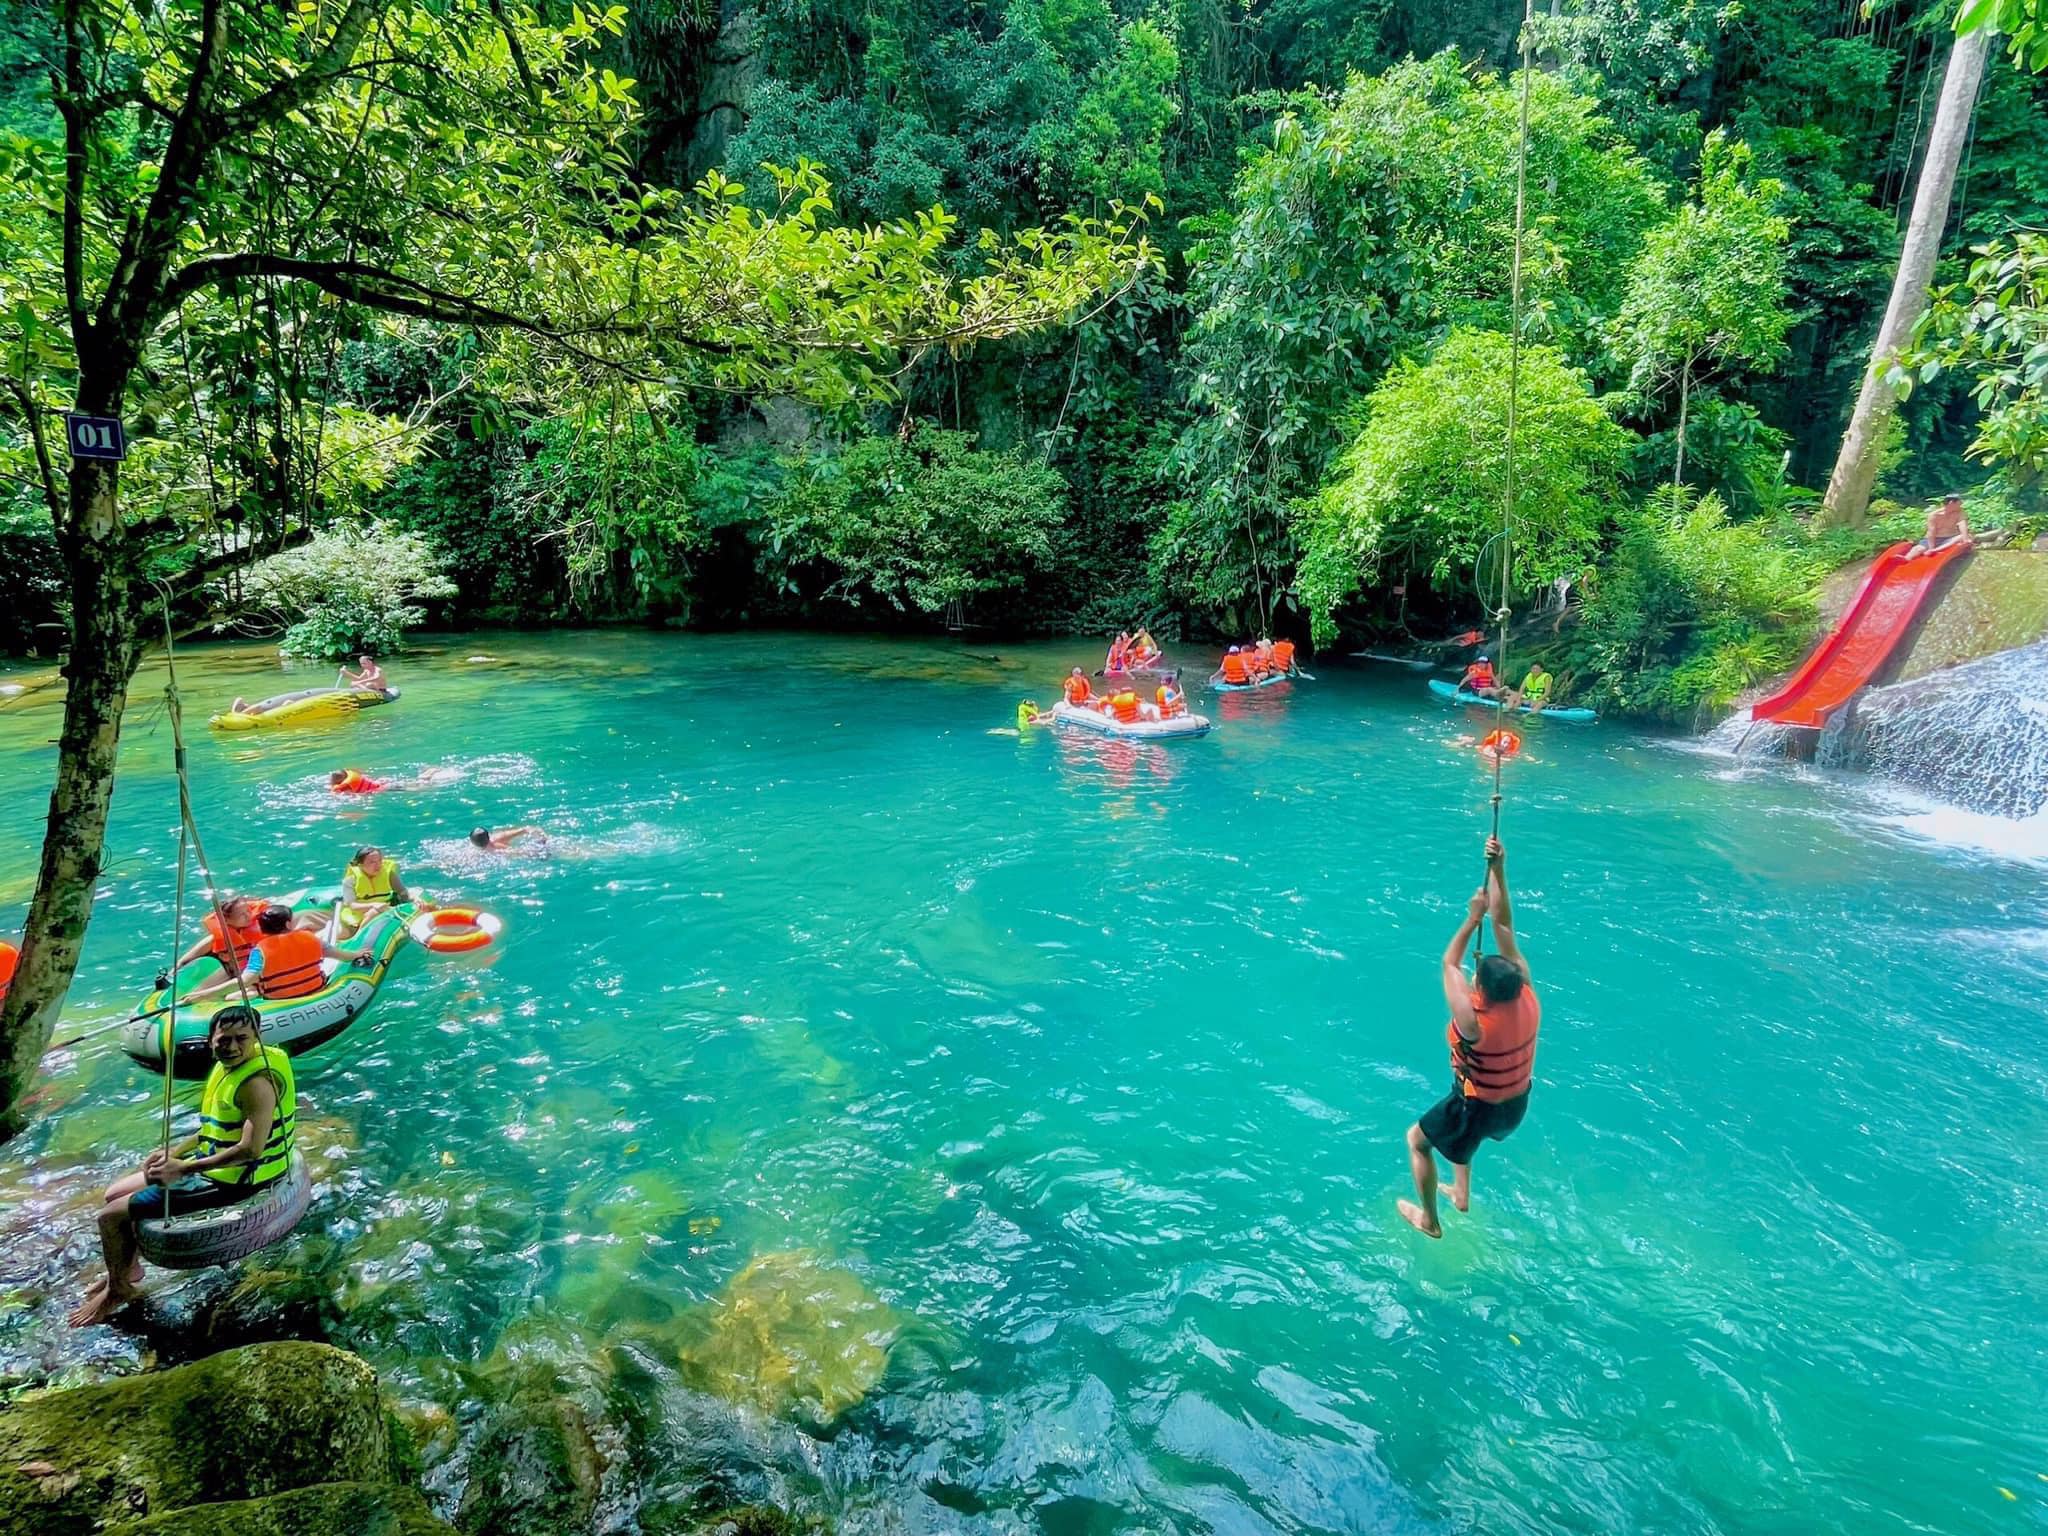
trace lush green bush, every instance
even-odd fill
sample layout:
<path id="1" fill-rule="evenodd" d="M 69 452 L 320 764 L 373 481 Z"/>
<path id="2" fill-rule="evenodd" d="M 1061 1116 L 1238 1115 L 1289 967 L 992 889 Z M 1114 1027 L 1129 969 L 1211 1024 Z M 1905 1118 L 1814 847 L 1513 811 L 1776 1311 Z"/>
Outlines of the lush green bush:
<path id="1" fill-rule="evenodd" d="M 763 576 L 775 589 L 812 596 L 830 606 L 941 615 L 983 595 L 1020 589 L 1047 566 L 1064 513 L 1065 486 L 1056 472 L 1021 452 L 978 452 L 967 435 L 926 426 L 905 441 L 893 436 L 863 438 L 839 453 L 793 460 L 756 536 Z"/>
<path id="2" fill-rule="evenodd" d="M 1450 336 L 1426 364 L 1397 364 L 1366 401 L 1363 424 L 1335 465 L 1332 478 L 1306 510 L 1298 533 L 1304 553 L 1296 583 L 1320 644 L 1335 636 L 1335 611 L 1392 556 L 1415 565 L 1438 592 L 1465 600 L 1483 547 L 1501 530 L 1506 499 L 1509 339 L 1491 332 L 1461 331 Z M 1630 436 L 1608 418 L 1579 375 L 1554 348 L 1524 347 L 1518 395 L 1514 552 L 1515 583 L 1521 590 L 1581 571 L 1598 547 Z"/>
<path id="3" fill-rule="evenodd" d="M 693 495 L 704 459 L 691 430 L 638 413 L 583 423 L 551 418 L 528 427 L 521 452 L 499 477 L 499 494 L 534 538 L 557 542 L 563 554 L 573 604 L 581 611 L 598 615 L 649 613 L 665 617 L 687 617 L 693 600 L 693 558 L 703 551 L 708 539 L 693 510 Z"/>
<path id="4" fill-rule="evenodd" d="M 60 623 L 64 612 L 64 579 L 48 512 L 26 492 L 12 499 L 0 490 L 0 652 L 22 654 L 37 646 L 36 626 Z"/>
<path id="5" fill-rule="evenodd" d="M 333 659 L 388 652 L 402 644 L 404 631 L 424 621 L 419 601 L 455 595 L 456 587 L 442 571 L 438 554 L 425 538 L 380 523 L 356 529 L 330 529 L 292 550 L 263 562 L 242 576 L 239 591 L 228 604 L 239 614 L 238 627 L 283 629 L 280 651 L 289 656 Z"/>
<path id="6" fill-rule="evenodd" d="M 1600 568 L 1584 598 L 1583 623 L 1568 648 L 1568 662 L 1603 708 L 1695 726 L 1727 705 L 1743 690 L 1794 665 L 1813 635 L 1818 584 L 1826 568 L 1805 549 L 1788 543 L 1761 523 L 1732 523 L 1717 496 L 1683 500 L 1675 514 L 1668 494 L 1661 492 L 1625 517 L 1612 558 Z"/>

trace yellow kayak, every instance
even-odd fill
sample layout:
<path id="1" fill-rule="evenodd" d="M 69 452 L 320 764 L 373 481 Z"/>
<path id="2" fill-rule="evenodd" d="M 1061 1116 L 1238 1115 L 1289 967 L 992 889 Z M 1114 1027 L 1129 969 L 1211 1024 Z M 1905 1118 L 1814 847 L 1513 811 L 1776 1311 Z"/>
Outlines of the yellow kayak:
<path id="1" fill-rule="evenodd" d="M 324 687 L 276 696 L 238 710 L 233 710 L 212 716 L 208 724 L 216 730 L 239 731 L 291 726 L 343 718 L 360 710 L 396 700 L 398 691 Z"/>

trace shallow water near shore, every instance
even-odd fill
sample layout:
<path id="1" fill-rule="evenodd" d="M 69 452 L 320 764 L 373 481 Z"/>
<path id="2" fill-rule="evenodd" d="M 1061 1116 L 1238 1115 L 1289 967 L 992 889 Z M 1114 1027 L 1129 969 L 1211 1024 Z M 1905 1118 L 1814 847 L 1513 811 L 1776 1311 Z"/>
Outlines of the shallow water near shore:
<path id="1" fill-rule="evenodd" d="M 447 1410 L 435 1490 L 458 1489 L 472 1405 L 492 1374 L 536 1357 L 588 1372 L 632 1441 L 621 1511 L 713 1484 L 784 1497 L 853 1531 L 2001 1531 L 2048 1521 L 2048 1065 L 2048 899 L 2039 864 L 1943 837 L 1944 818 L 1819 774 L 1749 767 L 1623 728 L 1531 722 L 1508 778 L 1504 833 L 1547 1022 L 1527 1124 L 1477 1161 L 1474 1208 L 1431 1245 L 1399 1223 L 1406 1127 L 1448 1084 L 1435 961 L 1477 877 L 1489 779 L 1454 735 L 1487 728 L 1400 669 L 1317 668 L 1317 682 L 1195 701 L 1219 723 L 1209 738 L 1150 747 L 1013 728 L 1018 698 L 1049 702 L 1080 649 L 805 637 L 595 634 L 447 636 L 390 665 L 401 699 L 335 727 L 220 737 L 203 725 L 214 708 L 323 680 L 250 647 L 188 647 L 179 666 L 202 831 L 222 885 L 271 893 L 333 881 L 358 843 L 392 848 L 416 890 L 499 912 L 505 941 L 481 959 L 402 958 L 370 1015 L 298 1066 L 323 1192 L 300 1235 L 258 1263 L 319 1272 L 361 1350 L 403 1400 Z M 156 1082 L 98 1039 L 51 1059 L 50 1112 L 0 1154 L 0 1377 L 133 1364 L 132 1340 L 60 1328 L 91 1251 L 82 1210 L 154 1137 Z M 129 1010 L 169 951 L 175 814 L 159 660 L 135 686 L 105 875 L 66 1031 Z M 17 927 L 33 876 L 60 711 L 51 693 L 0 708 L 0 926 Z M 468 828 L 527 821 L 555 834 L 549 859 L 477 855 Z M 447 767 L 454 780 L 343 800 L 324 788 L 337 766 L 400 779 Z"/>

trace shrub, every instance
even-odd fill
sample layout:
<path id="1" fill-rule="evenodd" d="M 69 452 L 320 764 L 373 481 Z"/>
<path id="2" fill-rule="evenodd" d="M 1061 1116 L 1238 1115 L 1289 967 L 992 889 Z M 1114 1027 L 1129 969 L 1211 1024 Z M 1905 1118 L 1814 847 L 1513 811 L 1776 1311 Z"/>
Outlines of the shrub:
<path id="1" fill-rule="evenodd" d="M 306 544 L 261 563 L 244 576 L 240 591 L 223 597 L 243 628 L 283 633 L 280 650 L 289 656 L 330 659 L 390 651 L 402 643 L 404 631 L 424 621 L 418 600 L 453 596 L 457 589 L 442 570 L 436 552 L 424 538 L 380 523 L 357 529 L 336 528 L 320 533 Z"/>

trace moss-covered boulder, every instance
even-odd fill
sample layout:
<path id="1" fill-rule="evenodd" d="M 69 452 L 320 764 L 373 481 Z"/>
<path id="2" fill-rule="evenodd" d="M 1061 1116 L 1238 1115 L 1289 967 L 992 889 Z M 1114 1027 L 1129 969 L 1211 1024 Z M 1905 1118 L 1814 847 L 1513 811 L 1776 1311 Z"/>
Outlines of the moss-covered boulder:
<path id="1" fill-rule="evenodd" d="M 327 1481 L 386 1481 L 393 1471 L 389 1433 L 375 1375 L 360 1359 L 323 1344 L 275 1343 L 234 1350 L 174 1369 L 28 1398 L 0 1411 L 0 1536 L 88 1536 L 105 1525 L 199 1504 L 262 1497 Z"/>
<path id="2" fill-rule="evenodd" d="M 254 1499 L 214 1503 L 173 1511 L 109 1528 L 105 1536 L 454 1536 L 453 1529 L 434 1517 L 418 1493 L 388 1484 L 335 1482 Z"/>
<path id="3" fill-rule="evenodd" d="M 469 1477 L 456 1518 L 461 1530 L 477 1536 L 568 1536 L 590 1529 L 602 1490 L 607 1461 L 598 1447 L 593 1421 L 582 1404 L 565 1394 L 551 1367 L 538 1361 L 508 1385 L 502 1397 L 492 1405 L 470 1457 Z"/>

